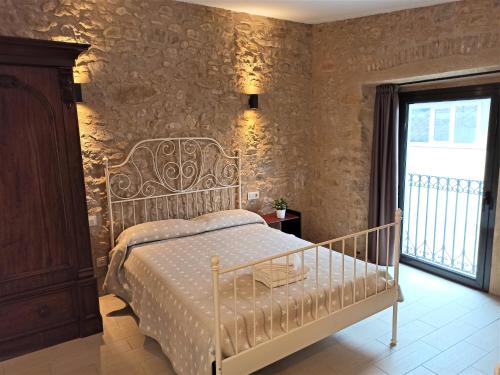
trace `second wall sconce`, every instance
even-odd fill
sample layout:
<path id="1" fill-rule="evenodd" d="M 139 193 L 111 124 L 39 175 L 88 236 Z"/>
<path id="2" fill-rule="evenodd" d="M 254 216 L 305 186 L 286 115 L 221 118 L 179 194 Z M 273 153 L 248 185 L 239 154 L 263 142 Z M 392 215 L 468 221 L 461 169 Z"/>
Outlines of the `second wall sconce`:
<path id="1" fill-rule="evenodd" d="M 258 94 L 249 94 L 249 99 L 248 101 L 250 110 L 251 109 L 258 109 Z"/>

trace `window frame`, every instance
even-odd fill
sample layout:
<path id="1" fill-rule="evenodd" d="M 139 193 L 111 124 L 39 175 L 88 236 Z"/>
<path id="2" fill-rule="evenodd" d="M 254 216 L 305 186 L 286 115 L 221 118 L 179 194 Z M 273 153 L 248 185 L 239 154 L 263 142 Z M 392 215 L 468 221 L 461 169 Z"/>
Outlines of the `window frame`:
<path id="1" fill-rule="evenodd" d="M 398 205 L 404 211 L 404 194 L 406 170 L 406 154 L 410 143 L 406 142 L 408 135 L 408 126 L 407 115 L 410 104 L 432 102 L 490 98 L 490 118 L 488 123 L 487 140 L 487 147 L 484 182 L 483 207 L 481 214 L 481 233 L 479 237 L 477 273 L 475 280 L 471 278 L 413 260 L 401 255 L 401 263 L 405 263 L 424 270 L 477 289 L 488 291 L 492 266 L 493 241 L 495 226 L 497 198 L 500 170 L 500 146 L 500 83 L 452 87 L 433 89 L 407 90 L 399 92 L 399 115 L 398 154 L 399 163 L 398 170 Z"/>

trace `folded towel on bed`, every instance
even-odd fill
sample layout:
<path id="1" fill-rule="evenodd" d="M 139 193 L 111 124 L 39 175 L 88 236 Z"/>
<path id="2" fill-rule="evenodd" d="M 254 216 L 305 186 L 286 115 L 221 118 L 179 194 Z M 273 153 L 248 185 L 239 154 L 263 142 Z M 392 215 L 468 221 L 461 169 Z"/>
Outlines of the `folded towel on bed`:
<path id="1" fill-rule="evenodd" d="M 273 287 L 273 288 L 285 285 L 287 282 L 290 284 L 306 278 L 309 270 L 307 266 L 302 267 L 301 257 L 296 253 L 286 257 L 284 257 L 273 259 L 272 264 L 268 261 L 255 266 L 255 279 L 270 288 Z"/>

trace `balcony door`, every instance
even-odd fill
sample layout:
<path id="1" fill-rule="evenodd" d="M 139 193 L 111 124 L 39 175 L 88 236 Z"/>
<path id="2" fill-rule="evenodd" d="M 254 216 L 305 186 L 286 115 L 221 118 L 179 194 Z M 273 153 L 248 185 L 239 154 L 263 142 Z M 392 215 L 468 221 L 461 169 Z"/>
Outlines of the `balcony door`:
<path id="1" fill-rule="evenodd" d="M 497 149 L 499 135 L 498 126 L 499 120 L 500 84 L 486 85 L 400 93 L 400 144 L 399 205 L 405 210 L 402 229 L 401 261 L 476 288 L 488 289 L 498 181 L 499 155 Z"/>

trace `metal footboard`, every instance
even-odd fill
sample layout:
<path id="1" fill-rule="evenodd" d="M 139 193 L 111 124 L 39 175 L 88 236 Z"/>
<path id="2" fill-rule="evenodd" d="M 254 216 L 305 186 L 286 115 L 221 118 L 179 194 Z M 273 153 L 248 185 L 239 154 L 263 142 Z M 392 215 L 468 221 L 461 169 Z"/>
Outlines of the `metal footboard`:
<path id="1" fill-rule="evenodd" d="M 247 373 L 261 368 L 365 318 L 388 307 L 393 306 L 392 346 L 396 344 L 397 330 L 397 305 L 398 297 L 400 240 L 402 213 L 399 209 L 395 213 L 394 222 L 341 237 L 275 255 L 225 269 L 221 269 L 218 256 L 212 256 L 211 261 L 213 288 L 214 318 L 215 374 L 224 374 Z M 315 258 L 315 266 L 310 274 L 315 284 L 315 297 L 308 322 L 304 322 L 305 280 L 290 282 L 287 272 L 284 285 L 269 288 L 269 298 L 271 302 L 269 307 L 270 325 L 268 339 L 263 342 L 257 342 L 257 319 L 255 267 L 260 264 L 267 263 L 272 271 L 275 259 L 286 257 L 286 265 L 289 266 L 290 258 L 299 254 L 301 261 L 302 275 L 304 275 L 304 259 L 307 252 L 312 253 Z M 253 337 L 250 343 L 250 347 L 240 351 L 238 343 L 238 314 L 237 310 L 238 292 L 237 279 L 238 271 L 250 270 L 252 277 L 252 322 Z M 234 354 L 223 359 L 221 336 L 221 305 L 220 278 L 224 275 L 232 275 L 234 308 Z M 273 308 L 274 294 L 277 287 L 285 291 L 286 306 L 284 316 L 285 322 L 282 334 L 275 336 L 273 331 L 274 313 Z M 300 312 L 300 324 L 294 328 L 290 328 L 290 306 L 289 291 L 291 283 L 299 285 L 301 289 Z M 341 256 L 341 274 L 340 305 L 336 309 L 332 307 L 333 256 L 335 251 Z M 352 253 L 353 270 L 352 297 L 351 303 L 345 305 L 344 296 L 346 284 L 345 273 L 346 245 L 349 240 L 353 244 Z M 325 298 L 326 311 L 321 317 L 318 313 L 319 305 L 319 265 L 328 266 L 328 294 Z M 367 288 L 369 263 L 368 258 L 369 241 L 373 241 L 376 250 L 375 273 L 375 292 L 368 296 Z M 356 289 L 357 265 L 364 264 L 364 292 L 357 298 Z M 389 270 L 389 240 L 392 232 L 394 239 L 394 263 L 392 276 Z M 386 258 L 383 266 L 379 266 L 381 245 L 380 240 L 381 236 L 386 238 Z M 319 253 L 319 249 L 328 250 L 328 264 L 324 265 Z M 378 283 L 379 271 L 384 273 L 385 287 L 379 290 Z M 358 249 L 362 255 L 357 256 Z M 385 232 L 385 236 L 380 235 Z"/>

